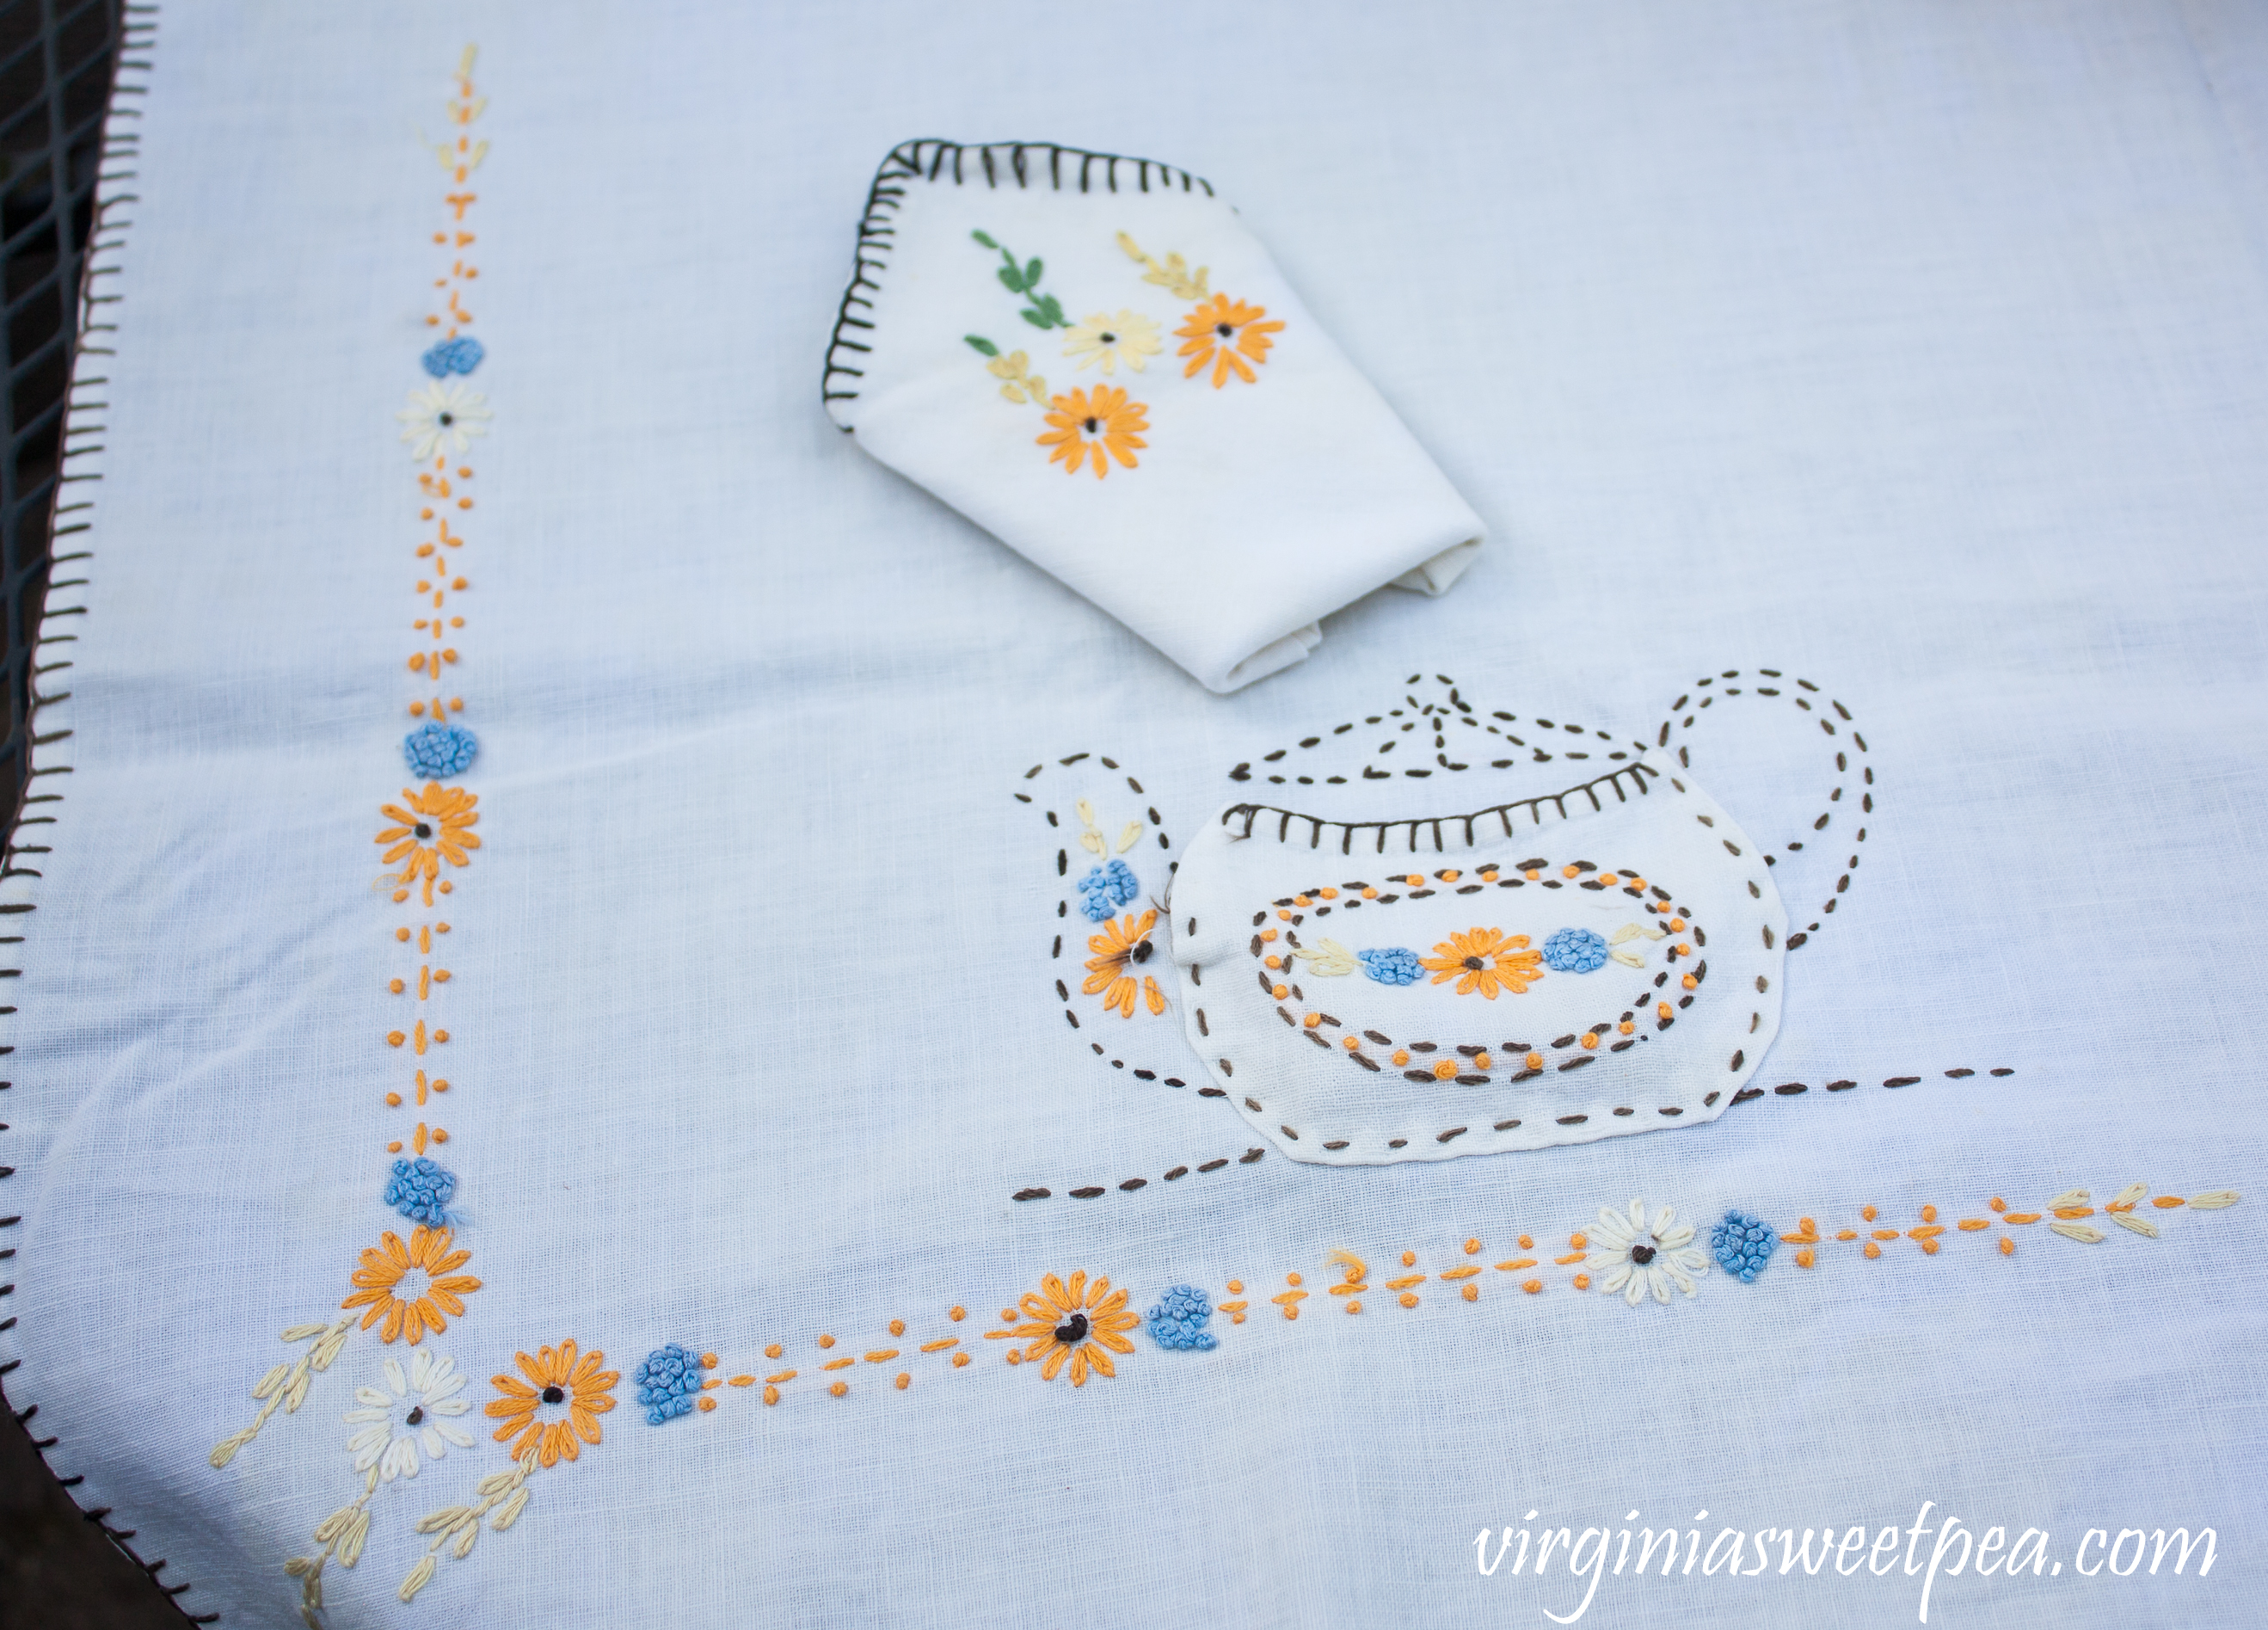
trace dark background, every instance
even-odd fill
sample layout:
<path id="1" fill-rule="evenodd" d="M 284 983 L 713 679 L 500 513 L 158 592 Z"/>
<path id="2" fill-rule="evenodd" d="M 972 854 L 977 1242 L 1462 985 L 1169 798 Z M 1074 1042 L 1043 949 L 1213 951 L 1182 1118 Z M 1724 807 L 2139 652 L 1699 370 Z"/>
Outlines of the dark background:
<path id="1" fill-rule="evenodd" d="M 37 873 L 41 828 L 16 829 L 27 781 L 39 800 L 40 749 L 61 734 L 40 734 L 40 708 L 69 689 L 66 629 L 42 638 L 39 621 L 48 584 L 79 577 L 78 525 L 55 523 L 59 490 L 75 505 L 82 498 L 63 474 L 63 399 L 75 343 L 83 329 L 91 362 L 108 338 L 100 315 L 84 322 L 82 282 L 87 250 L 114 244 L 132 211 L 128 202 L 97 222 L 93 197 L 98 173 L 117 178 L 130 194 L 138 113 L 126 95 L 106 140 L 102 120 L 119 56 L 147 64 L 156 41 L 158 8 L 114 0 L 0 0 L 0 256 L 6 319 L 0 350 L 6 381 L 4 452 L 0 452 L 0 619 L 5 619 L 4 741 L 0 741 L 0 791 L 10 815 L 4 874 Z M 137 1543 L 129 1522 L 97 1506 L 83 1511 L 40 1457 L 54 1443 L 37 1405 L 14 1398 L 6 1364 L 0 1368 L 9 1420 L 0 1423 L 0 1626 L 26 1630 L 178 1630 L 186 1612 L 209 1623 L 188 1585 Z M 0 1125 L 0 1329 L 11 1327 L 18 1197 L 4 1125 Z M 0 1016 L 14 1014 L 4 991 L 32 918 L 0 914 Z M 7 1117 L 18 1087 L 0 1079 L 0 1123 Z"/>

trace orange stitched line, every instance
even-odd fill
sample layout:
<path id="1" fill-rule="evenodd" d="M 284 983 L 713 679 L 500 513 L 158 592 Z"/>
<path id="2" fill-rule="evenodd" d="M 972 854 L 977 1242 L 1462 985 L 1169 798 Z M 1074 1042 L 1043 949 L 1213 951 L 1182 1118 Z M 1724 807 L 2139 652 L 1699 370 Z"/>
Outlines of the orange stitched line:
<path id="1" fill-rule="evenodd" d="M 1565 1265 L 1584 1261 L 1587 1252 L 1579 1250 L 1572 1253 L 1553 1258 L 1556 1265 Z"/>
<path id="2" fill-rule="evenodd" d="M 946 1338 L 923 1345 L 920 1350 L 924 1353 L 931 1353 L 943 1350 L 958 1346 L 959 1338 Z"/>
<path id="3" fill-rule="evenodd" d="M 853 1357 L 846 1357 L 832 1361 L 821 1366 L 822 1371 L 832 1371 L 852 1365 L 857 1361 Z"/>
<path id="4" fill-rule="evenodd" d="M 1425 1281 L 1429 1276 L 1420 1273 L 1391 1280 L 1384 1282 L 1387 1289 L 1402 1290 Z"/>
<path id="5" fill-rule="evenodd" d="M 1454 1280 L 1469 1279 L 1482 1272 L 1477 1265 L 1465 1265 L 1442 1272 L 1438 1277 L 1445 1280 Z"/>
<path id="6" fill-rule="evenodd" d="M 1535 1258 L 1523 1258 L 1494 1265 L 1498 1271 L 1513 1272 L 1535 1265 Z"/>

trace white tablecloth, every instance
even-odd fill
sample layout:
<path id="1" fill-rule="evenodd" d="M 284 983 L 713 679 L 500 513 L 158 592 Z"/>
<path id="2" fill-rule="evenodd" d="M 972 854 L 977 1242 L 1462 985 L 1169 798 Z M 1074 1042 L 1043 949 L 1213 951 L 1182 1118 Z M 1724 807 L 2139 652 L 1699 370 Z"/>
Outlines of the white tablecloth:
<path id="1" fill-rule="evenodd" d="M 1690 1530 L 1701 1567 L 1605 1568 L 1588 1624 L 1893 1625 L 2241 1625 L 2258 1615 L 2264 1244 L 2256 1204 L 2195 1206 L 2257 1176 L 2262 821 L 2268 25 L 2242 4 L 1211 7 L 1167 1 L 1115 13 L 1021 6 L 168 8 L 136 94 L 73 423 L 76 564 L 51 600 L 36 793 L 4 888 L 14 928 L 7 1386 L 76 1488 L 226 1625 L 296 1624 L 310 1558 L 333 1625 L 1528 1623 L 1584 1600 L 1563 1544 L 1538 1578 L 1521 1534 Z M 1226 699 L 855 447 L 821 411 L 818 376 L 874 166 L 909 136 L 1033 141 L 1159 159 L 1209 178 L 1490 527 L 1491 547 L 1441 600 L 1380 592 L 1332 619 L 1309 661 Z M 1225 804 L 1427 818 L 1557 792 L 1641 749 L 1694 777 L 1768 852 L 1796 945 L 1758 1096 L 1705 1124 L 1524 1153 L 1344 1169 L 1292 1162 L 1206 1088 L 1170 977 L 1123 1019 L 1089 992 L 1080 881 L 1134 825 L 1132 916 Z M 409 704 L 456 697 L 481 838 L 431 910 L 373 841 L 403 799 Z M 1786 1236 L 1750 1284 L 1712 1263 L 1666 1306 L 1575 1287 L 1633 1196 L 1709 1230 L 1731 1208 Z M 329 1329 L 388 1228 L 463 1289 L 442 1333 Z M 492 1415 L 527 1374 L 617 1405 L 565 1460 L 517 1480 Z M 348 1411 L 399 1416 L 421 1383 L 475 1442 L 422 1439 L 415 1479 L 357 1471 Z M 703 1407 L 649 1425 L 635 1372 L 667 1343 L 717 1356 Z M 419 1140 L 455 1179 L 447 1252 L 380 1197 Z M 437 473 L 399 439 L 414 390 L 494 414 Z M 1211 1347 L 1173 1350 L 1086 1288 L 1106 1273 L 1140 1317 L 1181 1285 L 1204 1294 Z M 2018 1575 L 1968 1567 L 1990 1529 L 2046 1531 Z M 418 358 L 451 327 L 485 347 L 475 372 L 431 380 Z M 1794 1535 L 1858 1528 L 1859 1548 L 1808 1573 Z M 468 42 L 479 116 L 450 122 Z"/>

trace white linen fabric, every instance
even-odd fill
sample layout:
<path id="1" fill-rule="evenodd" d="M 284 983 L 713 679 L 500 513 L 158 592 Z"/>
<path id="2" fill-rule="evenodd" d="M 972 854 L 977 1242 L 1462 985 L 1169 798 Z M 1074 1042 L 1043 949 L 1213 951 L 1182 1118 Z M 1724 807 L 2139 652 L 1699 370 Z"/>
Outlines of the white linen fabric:
<path id="1" fill-rule="evenodd" d="M 827 365 L 825 397 L 832 417 L 869 451 L 1116 616 L 1213 691 L 1232 691 L 1304 659 L 1322 641 L 1321 619 L 1385 584 L 1439 595 L 1471 564 L 1484 528 L 1387 403 L 1330 341 L 1260 244 L 1208 182 L 1168 165 L 1046 144 L 917 141 L 895 149 L 873 181 Z"/>
<path id="2" fill-rule="evenodd" d="M 1153 6 L 1117 22 L 1017 8 L 432 5 L 166 9 L 107 195 L 96 334 L 73 397 L 68 553 L 42 633 L 40 773 L 0 896 L 11 908 L 0 1367 L 53 1466 L 224 1626 L 299 1626 L 314 1557 L 328 1625 L 1512 1625 L 1574 1613 L 1591 1582 L 1517 1535 L 1619 1536 L 1583 1625 L 1892 1626 L 2007 1626 L 2247 1625 L 2263 1599 L 2261 1032 L 2250 972 L 2263 933 L 2268 489 L 2259 8 L 2062 0 L 1984 7 Z M 1315 658 L 1226 698 L 914 483 L 881 479 L 817 400 L 846 240 L 876 156 L 910 131 L 1036 132 L 1096 151 L 1162 154 L 1233 190 L 1305 303 L 1500 538 L 1445 597 L 1374 594 L 1329 616 Z M 1137 963 L 1131 1002 L 1091 938 L 1178 895 L 1174 868 L 1227 802 L 1380 821 L 1560 792 L 1644 756 L 1721 800 L 1786 911 L 1780 1026 L 1739 1102 L 1705 1126 L 1475 1158 L 1336 1168 L 1283 1157 L 1189 1048 L 1169 961 Z M 401 883 L 404 787 L 482 846 Z M 1020 449 L 1064 503 L 1165 474 L 1162 439 L 1100 482 Z M 403 747 L 438 700 L 478 756 L 411 776 Z M 359 1324 L 372 1280 L 432 1302 L 446 1329 Z M 454 1189 L 386 1197 L 421 1127 Z M 966 414 L 1019 411 L 956 330 Z M 455 325 L 483 359 L 438 380 L 420 360 Z M 1000 344 L 1019 308 L 964 236 Z M 1139 276 L 1065 313 L 1151 308 Z M 2049 1534 L 2038 1571 L 1999 1567 L 2027 1529 Z M 1696 1549 L 1638 1574 L 1642 1530 Z M 560 1454 L 519 1477 L 518 1420 Z M 477 119 L 451 76 L 475 42 Z"/>
<path id="3" fill-rule="evenodd" d="M 1169 911 L 1189 1046 L 1255 1128 L 1293 1160 L 1353 1165 L 1538 1148 L 1715 1119 L 1755 1074 L 1778 1028 L 1786 918 L 1764 858 L 1724 809 L 1690 780 L 1639 758 L 1577 786 L 1512 803 L 1360 822 L 1251 803 L 1233 806 L 1204 828 L 1175 875 Z"/>

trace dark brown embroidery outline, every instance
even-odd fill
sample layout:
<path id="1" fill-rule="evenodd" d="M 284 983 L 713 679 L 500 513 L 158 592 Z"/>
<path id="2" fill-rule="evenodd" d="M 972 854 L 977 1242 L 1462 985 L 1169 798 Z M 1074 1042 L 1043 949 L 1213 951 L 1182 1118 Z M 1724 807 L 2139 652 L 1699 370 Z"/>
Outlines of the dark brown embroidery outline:
<path id="1" fill-rule="evenodd" d="M 1546 1043 L 1510 1042 L 1440 1044 L 1430 1040 L 1398 1042 L 1377 1029 L 1351 1030 L 1332 1014 L 1320 1014 L 1322 1024 L 1303 1028 L 1311 1040 L 1359 1067 L 1375 1073 L 1382 1066 L 1357 1048 L 1344 1043 L 1336 1047 L 1320 1032 L 1327 1026 L 1367 1039 L 1381 1048 L 1400 1048 L 1412 1054 L 1460 1053 L 1469 1062 L 1468 1071 L 1444 1079 L 1432 1070 L 1403 1069 L 1404 1079 L 1425 1084 L 1486 1086 L 1493 1080 L 1476 1061 L 1491 1054 L 1560 1056 L 1563 1061 L 1523 1068 L 1506 1078 L 1505 1085 L 1515 1085 L 1543 1076 L 1549 1071 L 1569 1073 L 1596 1061 L 1606 1036 L 1621 1034 L 1603 1052 L 1616 1055 L 1653 1038 L 1636 1028 L 1650 1014 L 1656 1035 L 1675 1025 L 1676 1015 L 1660 1016 L 1655 1011 L 1675 966 L 1674 956 L 1621 1014 Z M 1600 875 L 1615 876 L 1618 891 L 1641 903 L 1660 905 L 1665 925 L 1662 938 L 1690 932 L 1697 949 L 1706 948 L 1707 933 L 1690 908 L 1675 905 L 1671 892 L 1651 883 L 1644 890 L 1620 880 L 1644 878 L 1638 868 L 1600 866 L 1587 859 L 1566 861 L 1532 856 L 1515 862 L 1477 861 L 1432 880 L 1462 896 L 1535 886 L 1549 891 L 1573 886 L 1599 894 L 1609 889 Z M 1412 886 L 1403 893 L 1378 891 L 1366 899 L 1362 891 L 1378 889 L 1368 879 L 1304 889 L 1271 903 L 1282 918 L 1283 942 L 1292 951 L 1300 948 L 1297 929 L 1311 914 L 1317 918 L 1340 912 L 1435 896 L 1440 889 Z M 1263 967 L 1257 977 L 1272 999 L 1280 985 L 1292 1001 L 1306 1004 L 1302 988 L 1287 976 L 1272 979 Z M 1707 977 L 1707 960 L 1701 956 L 1686 970 L 1697 983 L 1675 1000 L 1678 1013 L 1692 1006 Z M 1269 916 L 1265 909 L 1255 915 L 1248 953 L 1263 962 L 1274 940 L 1263 940 Z M 1296 1029 L 1305 1026 L 1279 1004 L 1277 1013 Z M 1340 891 L 1336 903 L 1321 897 L 1322 887 Z M 1683 1115 L 1682 1106 L 1659 1110 L 1661 1116 Z M 1666 920 L 1682 920 L 1687 927 L 1668 930 Z M 1622 1117 L 1636 1111 L 1618 1107 L 1613 1113 Z M 1387 874 L 1388 881 L 1401 881 L 1401 874 Z M 1569 1117 L 1572 1125 L 1588 1117 Z"/>
<path id="2" fill-rule="evenodd" d="M 1527 759 L 1507 756 L 1485 760 L 1487 768 L 1500 770 L 1564 757 L 1580 762 L 1601 755 L 1619 768 L 1557 793 L 1513 800 L 1469 815 L 1409 822 L 1334 822 L 1266 804 L 1239 805 L 1226 814 L 1243 816 L 1248 837 L 1264 815 L 1277 816 L 1278 841 L 1289 841 L 1292 822 L 1306 823 L 1311 848 L 1322 849 L 1324 830 L 1340 827 L 1339 851 L 1351 856 L 1355 830 L 1373 831 L 1373 851 L 1384 855 L 1389 829 L 1406 832 L 1407 853 L 1423 854 L 1421 836 L 1430 834 L 1435 853 L 1444 849 L 1444 824 L 1461 830 L 1467 842 L 1476 841 L 1479 817 L 1496 815 L 1506 837 L 1514 836 L 1508 812 L 1526 808 L 1533 820 L 1543 804 L 1550 803 L 1562 816 L 1581 811 L 1583 804 L 1572 810 L 1562 801 L 1580 793 L 1591 808 L 1604 809 L 1598 788 L 1610 788 L 1623 802 L 1630 800 L 1624 787 L 1633 784 L 1643 796 L 1648 776 L 1663 772 L 1636 762 L 1649 745 L 1635 739 L 1623 746 L 1611 734 L 1584 726 L 1535 717 L 1525 721 L 1534 741 L 1510 728 L 1522 723 L 1521 715 L 1499 711 L 1483 715 L 1462 696 L 1456 681 L 1447 675 L 1434 675 L 1444 693 L 1439 700 L 1423 701 L 1414 690 L 1405 691 L 1403 705 L 1335 726 L 1328 733 L 1303 737 L 1292 747 L 1277 749 L 1261 756 L 1260 764 L 1282 765 L 1295 752 L 1311 751 L 1365 727 L 1386 727 L 1389 735 L 1362 768 L 1363 780 L 1391 779 L 1396 771 L 1377 764 L 1406 737 L 1430 729 L 1434 762 L 1430 765 L 1402 765 L 1402 777 L 1424 779 L 1440 772 L 1454 774 L 1475 769 L 1474 755 L 1449 757 L 1458 728 L 1474 730 L 1476 745 L 1491 736 L 1528 753 Z M 1816 717 L 1825 734 L 1839 741 L 1846 736 L 1858 756 L 1838 745 L 1836 750 L 1837 777 L 1845 777 L 1855 765 L 1859 773 L 1861 814 L 1872 814 L 1874 776 L 1865 761 L 1868 749 L 1847 707 L 1807 679 L 1795 678 L 1793 693 L 1786 690 L 1784 671 L 1760 667 L 1753 674 L 1775 683 L 1733 686 L 1719 682 L 1742 679 L 1742 670 L 1727 670 L 1703 678 L 1678 698 L 1658 729 L 1655 747 L 1668 748 L 1673 733 L 1690 732 L 1718 697 L 1749 694 L 1767 697 L 1787 697 L 1798 709 Z M 1287 774 L 1268 770 L 1257 772 L 1272 785 L 1346 785 L 1350 778 L 1342 775 L 1318 777 L 1297 773 L 1294 758 Z M 1752 1085 L 1734 1094 L 1734 1105 L 1768 1095 L 1791 1098 L 1810 1091 L 1808 1082 L 1786 1082 L 1768 1089 Z M 1133 1193 L 1149 1186 L 1150 1179 L 1136 1176 L 1110 1184 L 1089 1184 L 1068 1192 L 1089 1199 L 1113 1191 Z M 1827 830 L 1850 783 L 1839 779 L 1811 830 Z M 1859 860 L 1852 855 L 1820 915 L 1831 915 Z M 1783 948 L 1791 952 L 1800 948 L 1822 926 L 1817 922 L 1789 934 Z M 1256 778 L 1254 762 L 1247 759 L 1227 771 L 1230 780 L 1247 783 Z M 1049 1198 L 1054 1191 L 1036 1186 L 1019 1191 L 1012 1198 L 1021 1201 Z M 1889 1077 L 1881 1085 L 1894 1090 L 1918 1083 L 1924 1078 L 1910 1074 Z M 1822 1090 L 1831 1093 L 1851 1090 L 1859 1083 L 1846 1079 L 1823 1083 Z M 1963 1081 L 1979 1072 L 1964 1066 L 1941 1072 L 1946 1079 Z M 1690 742 L 1680 741 L 1677 755 L 1681 767 L 1690 768 Z M 1265 1150 L 1249 1150 L 1239 1164 L 1256 1163 Z M 1985 1073 L 1994 1079 L 2012 1076 L 2014 1069 L 2002 1066 Z M 1468 1131 L 1457 1126 L 1436 1136 L 1445 1142 Z M 1419 687 L 1426 676 L 1418 672 L 1403 681 L 1407 687 Z M 1223 1088 L 1200 1088 L 1202 1096 L 1226 1096 Z M 1778 865 L 1777 854 L 1766 850 L 1760 854 L 1767 867 Z M 1836 717 L 1830 720 L 1810 699 L 1822 699 Z M 1166 1177 L 1168 1182 L 1186 1174 L 1188 1167 L 1175 1167 Z M 1080 753 L 1057 762 L 1067 766 L 1089 756 Z M 1780 846 L 1789 852 L 1801 852 L 1802 839 Z M 1196 1169 L 1201 1171 L 1219 1170 L 1226 1162 L 1216 1161 Z M 1857 827 L 1853 843 L 1864 844 L 1867 830 Z M 1025 773 L 1027 781 L 1042 773 L 1043 763 Z M 1704 1106 L 1714 1106 L 1717 1093 L 1705 1095 Z M 1151 1080 L 1157 1073 L 1136 1071 L 1137 1076 Z M 1737 1070 L 1744 1060 L 1738 1052 L 1731 1067 Z M 1726 845 L 1737 857 L 1742 851 L 1727 839 Z M 1546 741 L 1559 750 L 1555 754 L 1538 744 Z M 1697 690 L 1702 700 L 1691 706 Z"/>
<path id="3" fill-rule="evenodd" d="M 1816 720 L 1824 734 L 1838 743 L 1834 754 L 1837 779 L 1809 830 L 1815 834 L 1827 832 L 1856 771 L 1860 796 L 1856 800 L 1861 817 L 1873 814 L 1874 772 L 1867 759 L 1868 749 L 1848 709 L 1809 681 L 1795 677 L 1792 692 L 1780 682 L 1740 686 L 1719 683 L 1744 677 L 1737 668 L 1703 677 L 1675 701 L 1657 731 L 1656 747 L 1668 748 L 1674 733 L 1690 733 L 1702 715 L 1719 698 L 1750 695 L 1764 698 L 1784 697 Z M 1820 918 L 1832 915 L 1860 862 L 1854 846 L 1865 844 L 1868 830 L 1862 823 L 1855 828 L 1851 852 L 1820 911 Z M 1822 928 L 1819 919 L 1789 933 L 1786 948 L 1793 953 Z M 1689 741 L 1680 741 L 1676 752 L 1680 766 L 1691 769 Z M 1783 671 L 1760 667 L 1754 672 L 1762 679 L 1785 682 Z M 1785 852 L 1803 852 L 1807 840 L 1800 837 L 1780 845 Z M 1768 850 L 1762 854 L 1767 866 L 1778 866 L 1779 856 Z M 1831 719 L 1813 700 L 1815 697 L 1836 716 Z M 1840 744 L 1846 740 L 1857 756 Z"/>
<path id="4" fill-rule="evenodd" d="M 1677 777 L 1638 761 L 1557 793 L 1543 793 L 1461 815 L 1381 821 L 1336 822 L 1272 806 L 1237 805 L 1222 812 L 1221 824 L 1231 828 L 1242 819 L 1241 837 L 1248 839 L 1267 828 L 1261 816 L 1276 815 L 1276 840 L 1288 844 L 1293 840 L 1292 822 L 1305 822 L 1310 849 L 1324 850 L 1326 834 L 1336 829 L 1341 835 L 1336 846 L 1344 854 L 1354 853 L 1356 833 L 1376 835 L 1362 847 L 1387 853 L 1388 834 L 1394 834 L 1412 855 L 1426 852 L 1423 839 L 1430 834 L 1432 853 L 1446 853 L 1447 832 L 1461 832 L 1463 845 L 1476 845 L 1492 820 L 1506 838 L 1519 838 L 1512 812 L 1523 810 L 1530 825 L 1540 830 L 1546 826 L 1543 811 L 1549 805 L 1563 822 L 1609 808 L 1597 790 L 1603 785 L 1615 793 L 1618 805 L 1636 801 L 1624 786 L 1625 779 L 1639 797 L 1652 795 L 1647 777 L 1665 778 L 1680 795 L 1689 790 Z M 1470 1125 L 1462 1125 L 1429 1134 L 1444 1145 L 1472 1131 Z M 1554 1117 L 1557 1125 L 1580 1125 L 1591 1118 L 1587 1111 Z M 1747 858 L 1742 846 L 1719 835 L 1723 847 L 1735 860 Z M 1745 1063 L 1745 1046 L 1735 1049 L 1727 1067 L 1738 1073 Z M 1491 1130 L 1500 1133 L 1520 1126 L 1520 1117 L 1491 1122 Z M 1596 1053 L 1590 1053 L 1557 1066 L 1563 1072 L 1593 1061 Z M 1774 934 L 1769 924 L 1759 929 L 1766 952 L 1775 949 Z M 1706 1092 L 1700 1100 L 1701 1108 L 1712 1108 L 1722 1095 L 1721 1089 Z M 1658 1115 L 1673 1117 L 1685 1114 L 1685 1105 L 1659 1107 Z M 1278 916 L 1296 926 L 1299 920 L 1285 909 L 1291 901 L 1277 902 Z M 1636 1115 L 1635 1106 L 1615 1106 L 1609 1113 L 1616 1117 Z M 1286 1123 L 1278 1125 L 1285 1137 L 1298 1141 L 1302 1133 Z M 1762 898 L 1759 879 L 1744 879 L 1752 897 Z M 1225 1057 L 1217 1060 L 1224 1076 L 1233 1075 L 1233 1061 Z M 1248 1095 L 1244 1106 L 1256 1115 L 1264 1113 L 1264 1106 Z M 1324 1142 L 1321 1147 L 1334 1151 L 1350 1147 L 1348 1139 Z M 1388 1139 L 1388 1149 L 1406 1148 L 1411 1137 Z M 1706 945 L 1706 934 L 1697 925 L 1692 931 L 1697 948 Z M 1761 1024 L 1761 1010 L 1752 1011 L 1749 1030 L 1752 1035 Z M 1200 1007 L 1193 1013 L 1201 1032 L 1206 1029 L 1204 1012 Z M 1714 828 L 1714 818 L 1703 813 L 1695 817 L 1705 828 Z M 1279 1006 L 1278 1014 L 1296 1029 L 1301 1024 Z M 1689 1006 L 1700 984 L 1697 977 L 1692 992 L 1681 1000 L 1680 1008 Z M 1554 1045 L 1555 1051 L 1579 1039 L 1572 1034 Z M 1763 975 L 1757 976 L 1757 994 L 1769 989 Z M 1261 982 L 1272 994 L 1273 987 L 1263 972 Z M 1483 1050 L 1474 1045 L 1458 1051 L 1476 1054 Z M 1264 909 L 1255 919 L 1256 926 L 1267 919 Z M 1490 869 L 1485 863 L 1475 863 L 1475 871 Z M 1193 984 L 1202 969 L 1191 966 Z M 1705 975 L 1705 961 L 1693 971 Z M 1488 1085 L 1487 1076 L 1469 1084 Z M 1634 1021 L 1635 1013 L 1625 1013 L 1624 1021 Z M 1580 873 L 1587 862 L 1568 868 Z M 1254 941 L 1254 955 L 1259 955 L 1259 941 Z M 1506 868 L 1498 863 L 1493 869 L 1499 873 Z M 1578 795 L 1590 806 L 1584 809 Z"/>

